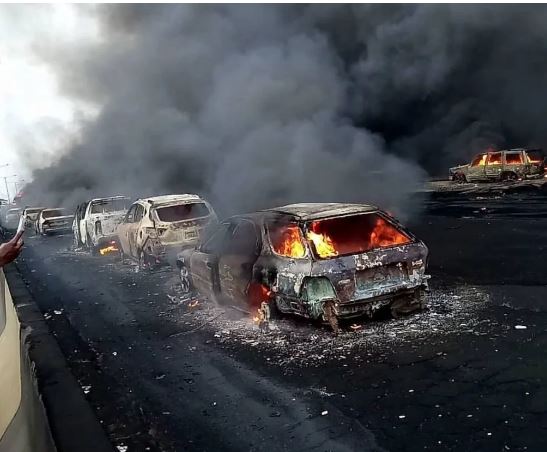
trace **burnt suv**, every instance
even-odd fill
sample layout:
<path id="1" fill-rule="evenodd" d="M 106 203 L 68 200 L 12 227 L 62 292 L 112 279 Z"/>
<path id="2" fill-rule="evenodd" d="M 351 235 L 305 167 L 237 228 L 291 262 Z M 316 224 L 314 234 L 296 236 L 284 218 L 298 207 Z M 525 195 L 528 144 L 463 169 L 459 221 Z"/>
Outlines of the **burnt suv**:
<path id="1" fill-rule="evenodd" d="M 198 248 L 182 251 L 177 259 L 183 293 L 196 291 L 210 299 L 232 304 L 243 304 L 252 312 L 265 302 L 278 311 L 326 321 L 337 331 L 339 318 L 349 318 L 365 315 L 370 317 L 380 309 L 389 308 L 394 316 L 424 308 L 427 285 L 426 264 L 429 251 L 424 243 L 415 237 L 390 215 L 374 206 L 357 204 L 316 203 L 312 204 L 296 204 L 232 217 L 221 223 Z"/>
<path id="2" fill-rule="evenodd" d="M 498 151 L 487 152 L 476 155 L 469 164 L 453 167 L 449 169 L 449 179 L 456 182 L 463 183 L 468 182 L 507 181 L 523 179 L 530 179 L 543 177 L 544 173 L 545 156 L 542 150 L 538 149 L 522 149 L 520 148 Z"/>

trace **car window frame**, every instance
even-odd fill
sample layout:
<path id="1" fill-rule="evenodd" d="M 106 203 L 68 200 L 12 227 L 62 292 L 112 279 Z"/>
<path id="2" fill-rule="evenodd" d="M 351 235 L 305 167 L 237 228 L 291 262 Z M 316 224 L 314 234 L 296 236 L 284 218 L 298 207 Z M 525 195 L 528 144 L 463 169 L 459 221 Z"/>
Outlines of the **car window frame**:
<path id="1" fill-rule="evenodd" d="M 231 238 L 230 243 L 234 243 L 236 234 L 239 228 L 244 224 L 250 224 L 254 232 L 255 236 L 254 250 L 253 255 L 257 257 L 259 256 L 262 248 L 262 239 L 260 231 L 255 222 L 247 218 L 243 218 L 238 220 L 235 224 L 231 233 Z M 235 255 L 242 256 L 239 254 L 233 254 Z"/>
<path id="2" fill-rule="evenodd" d="M 228 236 L 233 233 L 234 223 L 226 221 L 219 224 L 217 228 L 208 239 L 199 246 L 198 250 L 203 253 L 210 255 L 219 256 L 221 253 L 215 253 L 206 249 L 207 246 L 213 239 L 221 230 L 225 225 L 226 229 L 225 232 Z"/>
<path id="3" fill-rule="evenodd" d="M 131 205 L 126 214 L 124 221 L 124 223 L 129 224 L 135 223 L 134 222 L 134 215 L 138 204 L 135 204 Z M 131 221 L 128 221 L 128 220 L 131 216 Z M 132 211 L 133 209 L 133 213 Z"/>
<path id="4" fill-rule="evenodd" d="M 522 151 L 509 151 L 504 153 L 504 159 L 505 165 L 523 165 L 524 163 L 523 155 Z M 510 155 L 518 155 L 520 160 L 519 162 L 508 163 L 507 160 L 507 156 Z"/>

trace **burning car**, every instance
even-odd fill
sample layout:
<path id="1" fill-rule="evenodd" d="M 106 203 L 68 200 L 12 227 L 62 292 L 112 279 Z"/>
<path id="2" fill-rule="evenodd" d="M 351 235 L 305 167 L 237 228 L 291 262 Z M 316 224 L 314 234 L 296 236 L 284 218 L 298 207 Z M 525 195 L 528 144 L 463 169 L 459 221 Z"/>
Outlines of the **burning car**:
<path id="1" fill-rule="evenodd" d="M 523 179 L 530 179 L 543 177 L 545 164 L 545 156 L 542 150 L 536 149 L 519 149 L 486 152 L 476 155 L 469 164 L 453 167 L 449 169 L 449 179 L 456 182 L 463 183 L 468 182 L 507 181 Z"/>
<path id="2" fill-rule="evenodd" d="M 173 264 L 178 252 L 187 247 L 194 247 L 199 241 L 205 229 L 217 223 L 217 217 L 211 205 L 205 200 L 196 195 L 190 194 L 160 196 L 137 200 L 129 209 L 124 220 L 117 228 L 117 234 L 120 245 L 120 253 L 123 259 L 126 255 L 138 261 L 141 268 L 146 268 L 153 264 L 168 260 L 172 257 Z"/>
<path id="3" fill-rule="evenodd" d="M 108 249 L 109 250 L 117 251 L 115 244 L 117 227 L 123 220 L 130 204 L 130 198 L 123 196 L 114 196 L 105 198 L 96 198 L 78 205 L 75 213 L 72 227 L 74 235 L 74 242 L 75 248 L 86 247 L 94 253 Z"/>
<path id="4" fill-rule="evenodd" d="M 66 210 L 62 208 L 48 208 L 40 211 L 35 222 L 35 230 L 36 234 L 46 235 L 51 233 L 64 232 L 70 232 L 73 216 L 71 215 L 67 215 Z"/>
<path id="5" fill-rule="evenodd" d="M 316 204 L 296 204 L 233 217 L 225 221 L 197 248 L 183 251 L 177 260 L 183 292 L 189 293 L 195 290 L 203 295 L 221 302 L 244 304 L 253 312 L 262 307 L 265 301 L 282 313 L 296 314 L 307 318 L 327 321 L 336 332 L 339 318 L 349 318 L 365 315 L 370 317 L 381 309 L 388 308 L 394 316 L 424 308 L 428 277 L 426 273 L 428 250 L 424 243 L 415 237 L 390 215 L 374 206 L 353 204 L 320 203 Z"/>

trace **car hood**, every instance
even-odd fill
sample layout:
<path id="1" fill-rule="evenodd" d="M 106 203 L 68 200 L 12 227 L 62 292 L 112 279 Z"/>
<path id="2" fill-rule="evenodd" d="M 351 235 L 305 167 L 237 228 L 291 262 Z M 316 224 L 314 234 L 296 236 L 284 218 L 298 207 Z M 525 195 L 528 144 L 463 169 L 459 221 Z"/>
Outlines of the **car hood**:
<path id="1" fill-rule="evenodd" d="M 44 218 L 44 221 L 59 221 L 66 220 L 70 220 L 74 217 L 71 215 L 67 215 L 65 216 L 60 216 Z"/>
<path id="2" fill-rule="evenodd" d="M 464 169 L 469 167 L 469 165 L 467 164 L 462 164 L 464 165 L 460 165 L 449 168 L 450 173 L 451 172 L 454 172 L 460 169 Z"/>

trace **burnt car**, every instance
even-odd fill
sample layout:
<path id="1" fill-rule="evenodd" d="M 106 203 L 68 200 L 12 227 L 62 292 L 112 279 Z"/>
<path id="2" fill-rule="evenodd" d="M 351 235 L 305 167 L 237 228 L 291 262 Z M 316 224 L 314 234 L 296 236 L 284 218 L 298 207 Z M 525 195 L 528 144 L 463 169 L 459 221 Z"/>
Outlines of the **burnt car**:
<path id="1" fill-rule="evenodd" d="M 177 253 L 187 247 L 195 247 L 206 229 L 217 224 L 217 218 L 213 208 L 207 201 L 193 194 L 159 196 L 138 200 L 131 205 L 123 221 L 117 228 L 117 236 L 120 246 L 120 253 L 123 260 L 126 256 L 136 260 L 141 268 L 149 268 L 154 265 L 169 262 L 174 264 Z"/>
<path id="2" fill-rule="evenodd" d="M 40 211 L 35 222 L 35 233 L 38 235 L 46 235 L 56 233 L 65 233 L 71 231 L 71 226 L 73 219 L 73 215 L 68 215 L 65 209 L 61 208 L 48 208 Z"/>
<path id="3" fill-rule="evenodd" d="M 545 169 L 545 156 L 542 150 L 538 149 L 527 149 L 519 148 L 513 149 L 487 152 L 476 155 L 469 164 L 453 167 L 449 169 L 449 179 L 459 183 L 471 182 L 508 181 L 539 178 L 543 177 Z"/>
<path id="4" fill-rule="evenodd" d="M 337 331 L 338 320 L 366 315 L 370 317 L 379 310 L 386 308 L 395 316 L 424 308 L 428 277 L 426 270 L 428 251 L 427 246 L 387 213 L 372 205 L 328 203 L 295 204 L 226 219 L 198 248 L 182 251 L 177 259 L 182 289 L 185 293 L 197 292 L 220 303 L 243 304 L 252 312 L 266 301 L 274 311 L 326 321 Z"/>

